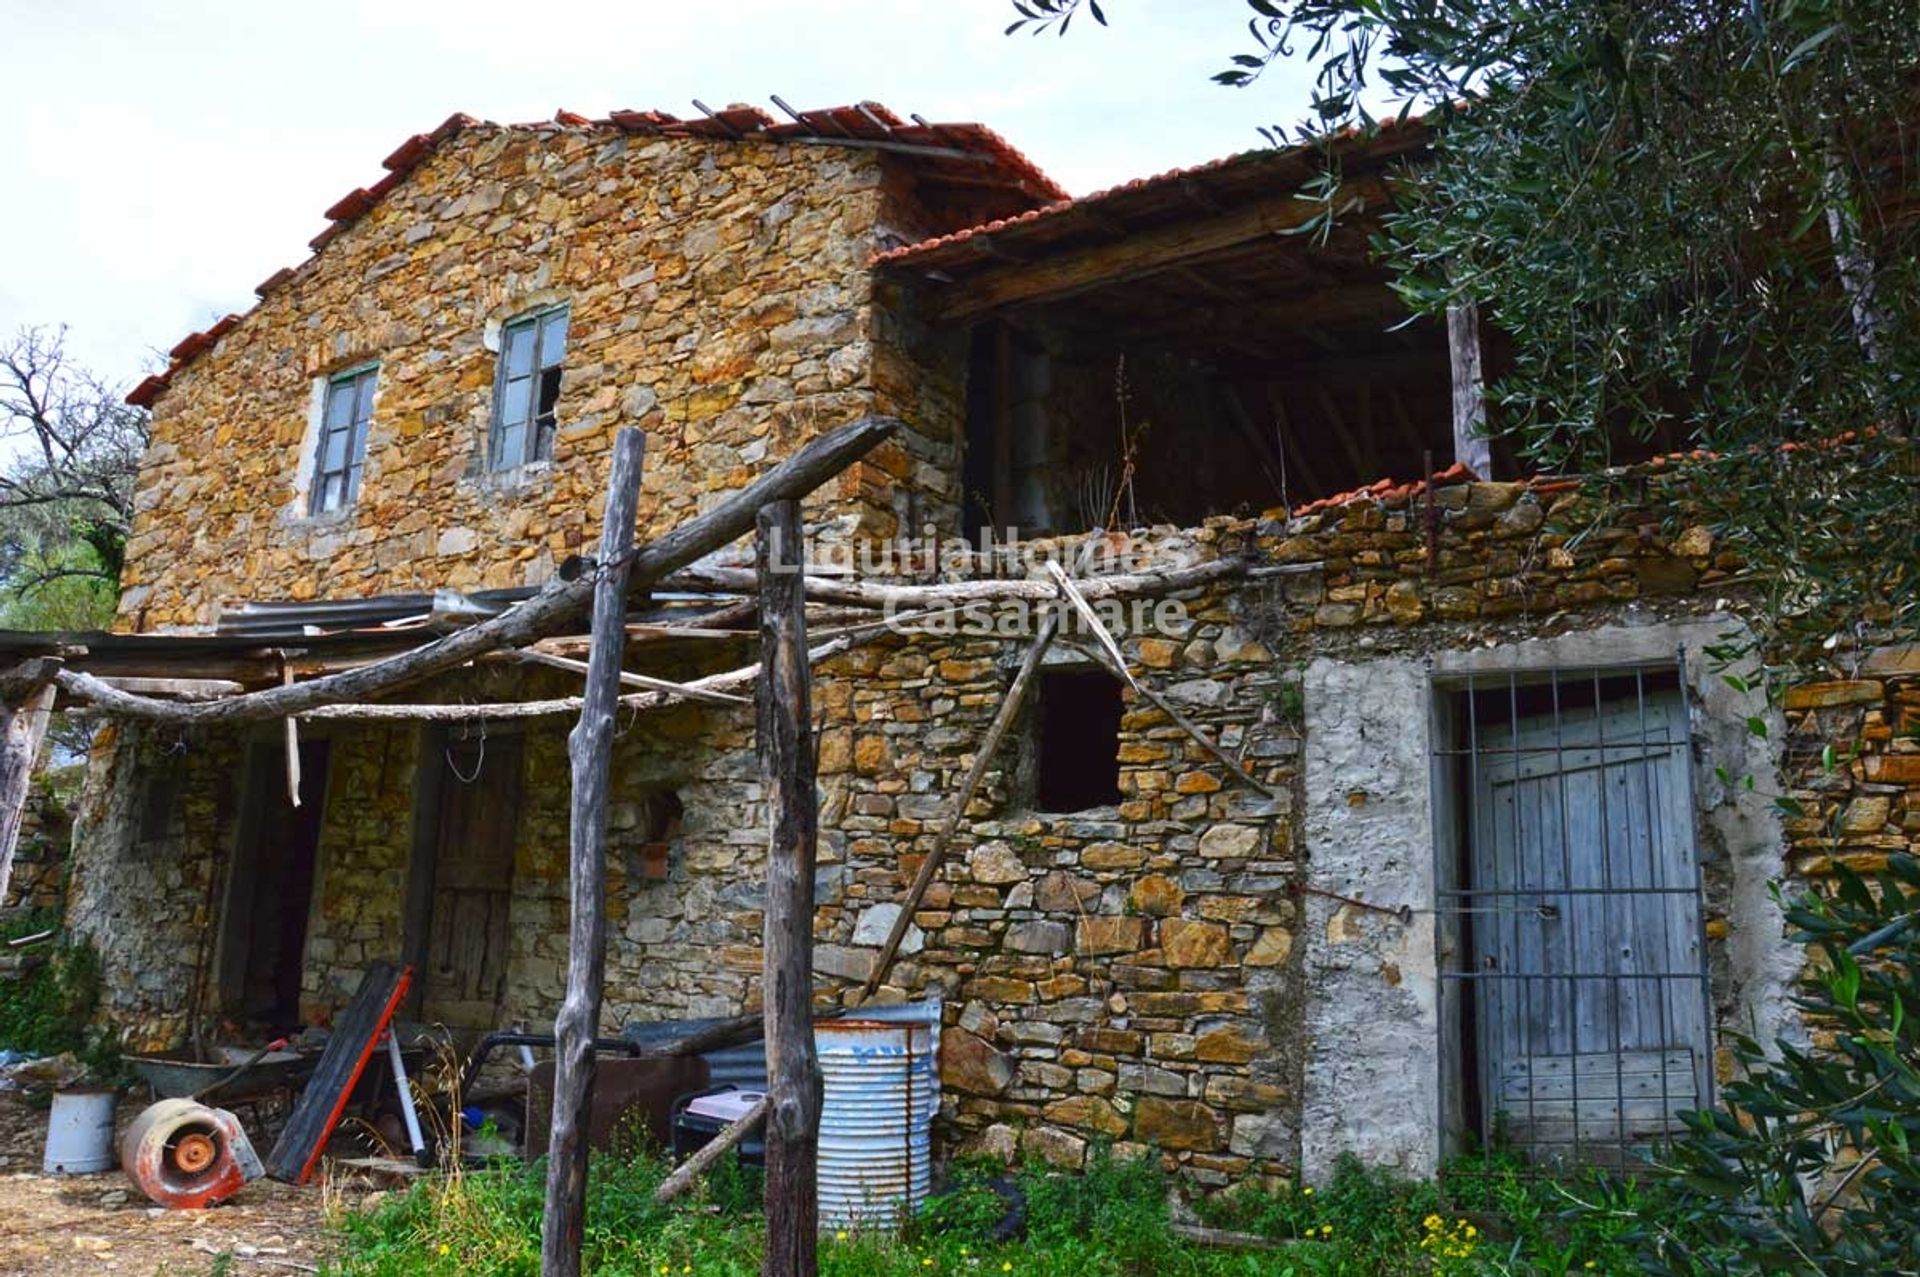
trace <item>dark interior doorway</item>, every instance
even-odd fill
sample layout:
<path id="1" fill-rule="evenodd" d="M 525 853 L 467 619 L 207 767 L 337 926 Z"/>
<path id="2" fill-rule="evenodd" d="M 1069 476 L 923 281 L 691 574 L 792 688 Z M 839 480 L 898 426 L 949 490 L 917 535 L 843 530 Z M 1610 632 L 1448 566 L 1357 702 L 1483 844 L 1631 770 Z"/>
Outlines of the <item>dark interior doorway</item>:
<path id="1" fill-rule="evenodd" d="M 282 742 L 256 743 L 248 751 L 243 812 L 222 922 L 218 985 L 223 1012 L 243 1023 L 281 1031 L 300 1025 L 299 1002 L 306 940 L 325 804 L 330 742 L 319 738 L 300 742 L 300 805 L 291 805 L 286 792 L 286 754 Z"/>

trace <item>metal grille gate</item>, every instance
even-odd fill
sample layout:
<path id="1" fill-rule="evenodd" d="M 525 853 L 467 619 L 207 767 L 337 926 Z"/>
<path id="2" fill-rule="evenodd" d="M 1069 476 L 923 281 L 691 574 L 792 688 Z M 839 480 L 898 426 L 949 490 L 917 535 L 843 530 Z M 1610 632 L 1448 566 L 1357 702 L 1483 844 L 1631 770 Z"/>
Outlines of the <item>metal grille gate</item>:
<path id="1" fill-rule="evenodd" d="M 1631 667 L 1481 675 L 1438 691 L 1435 748 L 1441 846 L 1442 979 L 1457 1049 L 1449 1053 L 1458 1124 L 1478 1131 L 1482 1147 L 1510 1146 L 1540 1161 L 1624 1162 L 1636 1146 L 1660 1143 L 1679 1128 L 1678 1113 L 1710 1104 L 1712 1080 L 1701 880 L 1694 843 L 1688 715 L 1677 670 Z"/>

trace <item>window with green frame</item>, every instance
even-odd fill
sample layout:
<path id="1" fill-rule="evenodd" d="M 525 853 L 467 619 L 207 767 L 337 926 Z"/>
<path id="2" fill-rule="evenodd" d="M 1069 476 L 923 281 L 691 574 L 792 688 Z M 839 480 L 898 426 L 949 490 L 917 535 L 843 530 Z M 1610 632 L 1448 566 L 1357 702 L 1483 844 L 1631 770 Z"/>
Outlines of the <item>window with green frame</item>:
<path id="1" fill-rule="evenodd" d="M 378 369 L 375 364 L 336 374 L 327 382 L 309 501 L 309 513 L 317 515 L 343 509 L 354 502 L 360 483 Z"/>
<path id="2" fill-rule="evenodd" d="M 508 321 L 502 328 L 493 424 L 489 450 L 490 467 L 496 471 L 551 459 L 569 311 L 564 305 L 532 312 Z"/>

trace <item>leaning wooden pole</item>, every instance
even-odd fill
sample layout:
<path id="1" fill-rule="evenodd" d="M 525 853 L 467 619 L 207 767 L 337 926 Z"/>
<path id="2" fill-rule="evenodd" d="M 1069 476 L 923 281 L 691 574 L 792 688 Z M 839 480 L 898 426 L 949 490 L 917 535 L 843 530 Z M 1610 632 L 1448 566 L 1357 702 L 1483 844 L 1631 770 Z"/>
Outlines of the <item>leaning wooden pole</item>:
<path id="1" fill-rule="evenodd" d="M 49 660 L 27 661 L 0 676 L 0 904 L 6 899 L 27 797 L 30 791 L 33 767 L 43 742 L 56 692 L 52 677 L 59 663 Z"/>
<path id="2" fill-rule="evenodd" d="M 1026 695 L 1060 627 L 1060 610 L 1049 608 L 1010 687 L 975 752 L 974 759 L 937 832 L 932 848 L 925 855 L 881 950 L 872 965 L 862 991 L 863 999 L 872 996 L 884 979 L 897 954 L 913 916 L 917 912 L 972 801 L 1002 743 L 1018 716 Z"/>
<path id="3" fill-rule="evenodd" d="M 767 1117 L 765 1200 L 766 1238 L 762 1277 L 815 1277 L 818 1222 L 817 1148 L 824 1089 L 813 1040 L 811 955 L 817 827 L 816 766 L 811 730 L 810 681 L 805 622 L 805 591 L 798 505 L 790 500 L 769 504 L 758 515 L 756 552 L 761 616 L 762 671 L 757 708 L 757 740 L 770 826 L 764 945 L 763 998 L 770 1109 Z"/>
<path id="4" fill-rule="evenodd" d="M 120 691 L 102 679 L 69 669 L 54 675 L 62 689 L 112 715 L 183 724 L 250 721 L 298 716 L 325 705 L 373 703 L 391 692 L 506 648 L 524 647 L 541 638 L 567 632 L 597 593 L 592 577 L 550 581 L 538 594 L 502 613 L 386 660 L 302 682 L 201 703 L 179 703 Z M 803 496 L 840 473 L 898 427 L 896 419 L 870 415 L 812 440 L 752 483 L 631 553 L 630 587 L 641 590 L 743 535 L 753 527 L 757 511 L 768 502 Z"/>
<path id="5" fill-rule="evenodd" d="M 935 876 L 975 794 L 1007 734 L 1017 720 L 1026 695 L 1062 625 L 1062 609 L 1057 606 L 1047 606 L 1024 660 L 978 747 L 972 764 L 934 839 L 934 843 L 922 861 L 898 914 L 863 986 L 862 998 L 870 998 L 882 983 L 899 950 L 907 930 Z M 1086 540 L 1075 559 L 1074 572 L 1079 573 L 1089 565 L 1105 533 L 1097 528 Z"/>
<path id="6" fill-rule="evenodd" d="M 568 741 L 571 766 L 569 963 L 567 989 L 556 1023 L 554 1095 L 542 1238 L 542 1277 L 578 1277 L 581 1271 L 587 1168 L 587 1128 L 594 1076 L 594 1041 L 598 1031 L 603 989 L 605 937 L 605 845 L 609 775 L 625 637 L 626 598 L 645 443 L 644 433 L 629 427 L 616 435 L 595 575 L 588 670 L 581 715 Z"/>

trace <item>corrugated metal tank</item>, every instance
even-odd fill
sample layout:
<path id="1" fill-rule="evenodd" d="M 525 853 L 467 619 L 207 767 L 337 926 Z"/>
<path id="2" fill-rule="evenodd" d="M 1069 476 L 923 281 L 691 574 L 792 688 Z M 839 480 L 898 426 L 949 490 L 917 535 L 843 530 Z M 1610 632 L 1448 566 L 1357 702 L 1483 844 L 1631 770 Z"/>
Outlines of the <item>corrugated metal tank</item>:
<path id="1" fill-rule="evenodd" d="M 895 1227 L 925 1200 L 930 1187 L 930 1122 L 940 1100 L 936 1057 L 939 1025 L 921 1020 L 844 1019 L 816 1024 L 815 1041 L 825 1086 L 825 1100 L 819 1138 L 818 1173 L 820 1219 L 823 1227 Z"/>
<path id="2" fill-rule="evenodd" d="M 935 1000 L 859 1009 L 856 1019 L 816 1022 L 816 1047 L 825 1082 L 818 1176 L 822 1227 L 892 1227 L 923 1204 L 929 1190 L 931 1121 L 939 1106 L 937 1048 L 942 1020 L 942 1002 Z M 712 1085 L 730 1084 L 746 1090 L 764 1090 L 768 1083 L 762 1041 L 705 1054 Z M 628 1023 L 625 1036 L 646 1046 L 665 1047 L 716 1020 Z"/>

